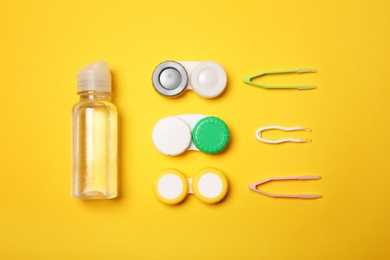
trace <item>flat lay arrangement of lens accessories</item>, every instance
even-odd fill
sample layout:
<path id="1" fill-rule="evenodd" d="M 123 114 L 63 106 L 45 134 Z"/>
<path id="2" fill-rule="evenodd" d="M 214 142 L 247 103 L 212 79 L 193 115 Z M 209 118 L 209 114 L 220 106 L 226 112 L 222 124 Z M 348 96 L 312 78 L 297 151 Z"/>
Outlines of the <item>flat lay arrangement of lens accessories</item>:
<path id="1" fill-rule="evenodd" d="M 316 87 L 315 85 L 311 85 L 291 86 L 268 86 L 254 82 L 252 80 L 259 77 L 267 75 L 277 74 L 298 73 L 312 73 L 317 71 L 313 69 L 297 69 L 295 70 L 290 70 L 272 71 L 262 72 L 258 74 L 245 78 L 244 77 L 244 82 L 251 85 L 267 89 L 296 89 L 300 90 L 315 89 Z"/>
<path id="2" fill-rule="evenodd" d="M 166 204 L 171 205 L 177 204 L 184 200 L 188 194 L 194 194 L 196 198 L 205 203 L 212 204 L 219 202 L 225 197 L 228 189 L 228 182 L 224 174 L 219 170 L 212 168 L 205 168 L 197 173 L 193 178 L 188 178 L 181 172 L 175 169 L 169 169 L 165 170 L 156 176 L 153 185 L 153 190 L 157 199 Z"/>
<path id="3" fill-rule="evenodd" d="M 155 146 L 160 152 L 166 155 L 175 156 L 180 154 L 188 150 L 200 151 L 207 154 L 216 154 L 223 151 L 228 144 L 230 137 L 230 133 L 228 127 L 224 121 L 216 117 L 196 114 L 185 114 L 181 115 L 166 117 L 158 121 L 155 125 L 152 134 L 152 139 Z"/>
<path id="4" fill-rule="evenodd" d="M 183 62 L 169 61 L 165 61 L 158 65 L 153 72 L 152 81 L 155 90 L 162 95 L 169 97 L 176 97 L 183 93 L 186 90 L 192 90 L 204 98 L 213 98 L 219 96 L 225 89 L 227 82 L 227 78 L 225 70 L 217 63 L 212 61 L 196 62 L 187 61 Z"/>
<path id="5" fill-rule="evenodd" d="M 277 140 L 271 139 L 266 139 L 262 138 L 262 132 L 268 130 L 272 130 L 293 131 L 302 130 L 307 131 L 311 131 L 311 129 L 306 127 L 300 126 L 289 127 L 285 127 L 274 125 L 270 126 L 267 126 L 259 128 L 256 132 L 255 135 L 258 140 L 265 143 L 273 144 L 277 144 L 285 142 L 305 143 L 310 142 L 311 142 L 311 139 L 305 138 L 306 139 L 289 138 L 275 139 Z"/>
<path id="6" fill-rule="evenodd" d="M 272 194 L 259 189 L 258 190 L 258 186 L 259 186 L 272 181 L 276 181 L 297 180 L 316 180 L 320 179 L 320 176 L 294 176 L 290 177 L 277 177 L 271 178 L 249 185 L 249 189 L 267 196 L 277 198 L 291 198 L 310 199 L 314 199 L 321 198 L 321 195 L 311 194 Z"/>

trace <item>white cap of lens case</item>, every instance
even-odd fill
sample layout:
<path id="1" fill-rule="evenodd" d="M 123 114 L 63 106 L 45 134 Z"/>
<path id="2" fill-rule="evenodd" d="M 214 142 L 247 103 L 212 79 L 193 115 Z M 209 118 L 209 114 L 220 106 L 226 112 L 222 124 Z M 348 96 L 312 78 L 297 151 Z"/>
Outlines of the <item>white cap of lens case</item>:
<path id="1" fill-rule="evenodd" d="M 217 63 L 212 61 L 196 62 L 185 62 L 165 61 L 157 66 L 153 72 L 152 81 L 154 88 L 162 95 L 169 97 L 175 97 L 180 95 L 186 90 L 193 90 L 200 96 L 207 98 L 213 98 L 219 96 L 225 89 L 227 82 L 227 78 L 225 70 Z"/>
<path id="2" fill-rule="evenodd" d="M 209 154 L 215 154 L 220 152 L 225 149 L 230 138 L 230 133 L 226 124 L 220 118 L 205 115 L 193 114 L 185 114 L 174 116 L 166 117 L 158 121 L 154 127 L 152 134 L 152 139 L 155 146 L 161 153 L 172 156 L 178 155 L 188 150 L 194 150 L 203 152 Z"/>

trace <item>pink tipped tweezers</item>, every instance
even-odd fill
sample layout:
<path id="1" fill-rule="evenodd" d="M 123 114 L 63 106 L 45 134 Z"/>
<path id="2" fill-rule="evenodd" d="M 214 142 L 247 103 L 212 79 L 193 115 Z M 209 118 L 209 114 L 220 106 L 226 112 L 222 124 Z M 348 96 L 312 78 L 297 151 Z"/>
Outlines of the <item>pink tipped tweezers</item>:
<path id="1" fill-rule="evenodd" d="M 267 196 L 278 198 L 293 198 L 308 199 L 312 199 L 321 198 L 321 195 L 311 194 L 274 194 L 270 193 L 257 189 L 257 187 L 263 184 L 273 181 L 294 180 L 315 180 L 320 179 L 320 176 L 293 176 L 291 177 L 279 177 L 271 178 L 249 185 L 249 189 Z"/>

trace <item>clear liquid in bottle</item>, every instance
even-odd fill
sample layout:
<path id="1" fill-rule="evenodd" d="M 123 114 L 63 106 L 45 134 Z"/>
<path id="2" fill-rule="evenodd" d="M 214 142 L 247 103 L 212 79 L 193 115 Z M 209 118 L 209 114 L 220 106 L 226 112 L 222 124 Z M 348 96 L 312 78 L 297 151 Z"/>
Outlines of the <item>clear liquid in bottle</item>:
<path id="1" fill-rule="evenodd" d="M 91 83 L 91 74 L 94 75 L 101 70 L 107 75 L 108 67 L 107 63 L 99 64 L 94 63 L 83 69 L 79 74 L 79 88 L 80 102 L 75 105 L 72 112 L 72 197 L 83 199 L 108 199 L 117 197 L 117 112 L 116 108 L 110 101 L 110 88 L 103 84 L 108 82 L 108 79 L 104 81 L 100 78 L 98 84 Z M 83 70 L 88 72 L 87 82 L 83 81 Z M 82 87 L 80 90 L 80 77 Z M 109 82 L 111 83 L 110 77 Z"/>

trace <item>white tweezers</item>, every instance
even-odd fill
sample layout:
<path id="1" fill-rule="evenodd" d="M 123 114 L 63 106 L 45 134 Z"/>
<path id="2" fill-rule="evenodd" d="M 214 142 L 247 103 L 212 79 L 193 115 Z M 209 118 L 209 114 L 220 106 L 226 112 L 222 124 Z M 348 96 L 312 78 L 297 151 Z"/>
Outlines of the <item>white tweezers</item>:
<path id="1" fill-rule="evenodd" d="M 298 143 L 311 142 L 311 139 L 302 139 L 290 138 L 276 139 L 278 140 L 266 139 L 262 138 L 261 134 L 262 132 L 267 130 L 276 129 L 286 131 L 294 131 L 298 130 L 311 131 L 311 129 L 306 127 L 301 126 L 287 127 L 272 125 L 273 126 L 268 126 L 262 127 L 257 130 L 255 134 L 257 139 L 262 142 L 266 143 L 275 144 L 286 142 L 293 142 Z"/>

